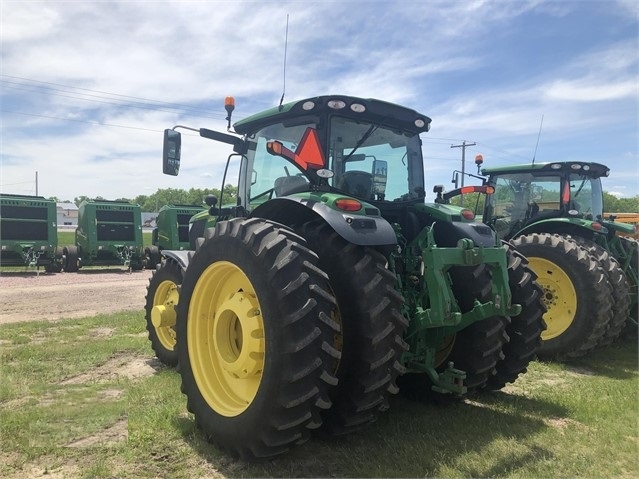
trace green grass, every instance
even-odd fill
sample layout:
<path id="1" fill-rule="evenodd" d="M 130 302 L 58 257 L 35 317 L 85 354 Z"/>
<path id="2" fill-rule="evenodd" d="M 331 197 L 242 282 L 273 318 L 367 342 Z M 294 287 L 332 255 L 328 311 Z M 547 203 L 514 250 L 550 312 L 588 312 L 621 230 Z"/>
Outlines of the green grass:
<path id="1" fill-rule="evenodd" d="M 0 477 L 14 478 L 50 474 L 66 478 L 149 477 L 191 478 L 202 477 L 557 477 L 639 477 L 637 341 L 631 338 L 571 363 L 532 363 L 528 374 L 502 392 L 486 394 L 461 403 L 443 406 L 413 402 L 399 396 L 393 398 L 390 410 L 374 425 L 357 434 L 336 438 L 316 438 L 285 455 L 261 464 L 245 464 L 224 455 L 204 440 L 186 411 L 177 371 L 162 367 L 154 358 L 146 336 L 142 311 L 74 320 L 2 325 L 0 338 Z M 124 424 L 127 439 L 117 441 L 117 426 Z"/>

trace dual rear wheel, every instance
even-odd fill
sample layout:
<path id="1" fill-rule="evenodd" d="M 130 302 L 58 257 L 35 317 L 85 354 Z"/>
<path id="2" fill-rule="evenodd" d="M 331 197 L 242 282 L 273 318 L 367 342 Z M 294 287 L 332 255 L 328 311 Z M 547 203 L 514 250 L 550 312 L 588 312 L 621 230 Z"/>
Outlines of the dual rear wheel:
<path id="1" fill-rule="evenodd" d="M 555 234 L 535 233 L 516 238 L 512 242 L 520 253 L 527 257 L 530 265 L 537 275 L 543 291 L 542 297 L 547 309 L 544 318 L 547 327 L 542 336 L 542 342 L 537 355 L 542 359 L 564 359 L 582 356 L 596 347 L 606 335 L 611 321 L 615 313 L 613 309 L 613 295 L 608 275 L 597 258 L 584 247 L 571 238 Z"/>
<path id="2" fill-rule="evenodd" d="M 340 355 L 339 347 L 340 327 L 336 317 L 336 306 L 326 274 L 317 266 L 318 258 L 306 245 L 304 240 L 285 227 L 259 219 L 238 219 L 218 223 L 197 241 L 197 248 L 184 275 L 178 306 L 177 338 L 178 366 L 182 379 L 182 390 L 187 397 L 187 407 L 208 439 L 231 454 L 251 460 L 273 456 L 307 440 L 311 431 L 321 424 L 321 413 L 332 405 L 329 390 L 337 383 L 336 372 Z"/>

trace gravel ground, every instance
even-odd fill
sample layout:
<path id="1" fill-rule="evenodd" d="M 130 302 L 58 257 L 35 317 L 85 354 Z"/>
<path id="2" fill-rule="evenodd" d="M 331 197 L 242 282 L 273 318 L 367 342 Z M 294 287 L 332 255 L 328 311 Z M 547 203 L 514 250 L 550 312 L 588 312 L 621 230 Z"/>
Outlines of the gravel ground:
<path id="1" fill-rule="evenodd" d="M 145 302 L 146 289 L 151 273 L 150 269 L 129 273 L 125 268 L 120 269 L 101 269 L 81 270 L 77 273 L 59 273 L 55 274 L 30 272 L 22 273 L 0 272 L 0 324 L 37 320 L 54 320 L 93 316 L 100 313 L 110 313 L 128 310 L 143 310 Z"/>

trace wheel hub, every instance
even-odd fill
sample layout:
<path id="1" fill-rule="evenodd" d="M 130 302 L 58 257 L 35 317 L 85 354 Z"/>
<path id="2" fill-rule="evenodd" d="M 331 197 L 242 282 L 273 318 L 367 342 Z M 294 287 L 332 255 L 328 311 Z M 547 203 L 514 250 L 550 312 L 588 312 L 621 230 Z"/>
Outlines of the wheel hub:
<path id="1" fill-rule="evenodd" d="M 172 306 L 167 307 L 167 306 L 163 304 L 161 305 L 157 305 L 152 308 L 151 315 L 151 319 L 152 323 L 155 328 L 169 327 L 173 327 L 176 322 L 176 315 L 174 307 Z"/>
<path id="2" fill-rule="evenodd" d="M 214 318 L 213 338 L 215 352 L 219 362 L 225 372 L 236 378 L 245 379 L 258 373 L 262 370 L 263 353 L 259 352 L 261 348 L 261 341 L 263 333 L 261 328 L 262 320 L 258 303 L 254 295 L 243 292 L 237 292 L 230 295 L 221 305 Z"/>
<path id="3" fill-rule="evenodd" d="M 528 257 L 530 266 L 538 276 L 538 282 L 544 291 L 542 299 L 548 309 L 543 318 L 548 328 L 541 335 L 543 341 L 560 336 L 570 327 L 575 317 L 577 306 L 577 295 L 572 280 L 564 270 L 552 261 L 538 257 Z"/>
<path id="4" fill-rule="evenodd" d="M 173 350 L 176 343 L 174 325 L 175 327 L 177 315 L 175 308 L 179 300 L 179 294 L 177 286 L 174 282 L 166 280 L 159 284 L 154 297 L 154 304 L 151 310 L 151 321 L 155 329 L 159 340 L 166 349 Z"/>

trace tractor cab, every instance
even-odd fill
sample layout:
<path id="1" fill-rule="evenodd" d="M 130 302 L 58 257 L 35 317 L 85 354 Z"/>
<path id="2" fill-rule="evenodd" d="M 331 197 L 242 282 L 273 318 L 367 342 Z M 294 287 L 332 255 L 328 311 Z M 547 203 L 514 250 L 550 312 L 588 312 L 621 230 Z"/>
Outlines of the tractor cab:
<path id="1" fill-rule="evenodd" d="M 609 169 L 603 165 L 595 163 L 569 162 L 565 163 L 552 163 L 483 169 L 482 173 L 488 176 L 487 184 L 494 187 L 494 194 L 487 196 L 483 220 L 494 227 L 500 237 L 510 238 L 527 227 L 545 220 L 576 220 L 580 222 L 598 223 L 600 229 L 603 216 L 602 190 L 600 176 L 608 176 Z"/>
<path id="2" fill-rule="evenodd" d="M 240 175 L 239 192 L 248 211 L 269 200 L 295 193 L 313 191 L 338 193 L 367 202 L 403 202 L 424 199 L 422 156 L 419 133 L 427 131 L 431 120 L 412 110 L 385 102 L 341 96 L 313 98 L 285 105 L 245 119 L 234 125 L 235 132 L 245 135 L 247 148 L 243 166 L 247 174 Z"/>

